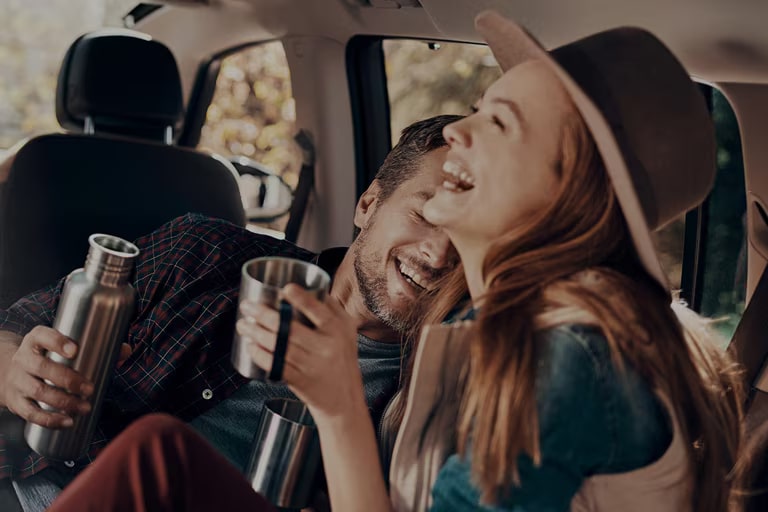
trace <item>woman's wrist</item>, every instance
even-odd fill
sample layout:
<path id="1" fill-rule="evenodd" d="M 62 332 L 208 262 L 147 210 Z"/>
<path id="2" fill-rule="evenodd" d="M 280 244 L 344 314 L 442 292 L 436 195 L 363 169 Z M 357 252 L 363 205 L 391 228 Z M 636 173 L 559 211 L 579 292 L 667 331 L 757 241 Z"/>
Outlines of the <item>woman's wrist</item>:
<path id="1" fill-rule="evenodd" d="M 337 430 L 342 430 L 360 425 L 362 419 L 370 422 L 370 412 L 364 400 L 361 396 L 359 399 L 355 398 L 346 403 L 342 410 L 333 413 L 321 412 L 312 414 L 318 429 L 326 428 Z"/>
<path id="2" fill-rule="evenodd" d="M 348 400 L 346 400 L 343 406 L 340 410 L 332 412 L 320 411 L 311 411 L 315 422 L 319 430 L 328 429 L 335 431 L 342 431 L 359 426 L 362 420 L 370 422 L 370 412 L 365 401 L 364 393 L 361 386 L 360 392 L 353 392 Z"/>
<path id="3" fill-rule="evenodd" d="M 333 396 L 328 396 L 321 400 L 319 396 L 307 399 L 306 403 L 318 428 L 322 425 L 341 426 L 353 420 L 360 415 L 369 415 L 368 409 L 365 397 L 365 390 L 361 372 L 356 365 L 352 371 L 340 373 L 337 377 L 337 387 L 332 390 L 326 390 Z M 308 390 L 297 390 L 296 394 L 301 398 L 303 394 L 309 395 Z"/>

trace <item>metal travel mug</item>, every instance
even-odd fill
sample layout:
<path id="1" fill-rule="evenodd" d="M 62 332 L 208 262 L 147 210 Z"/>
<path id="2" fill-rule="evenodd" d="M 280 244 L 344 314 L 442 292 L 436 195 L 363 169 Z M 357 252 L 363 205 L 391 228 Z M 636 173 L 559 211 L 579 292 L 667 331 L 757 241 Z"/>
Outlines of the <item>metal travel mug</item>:
<path id="1" fill-rule="evenodd" d="M 306 325 L 312 325 L 299 311 L 294 312 L 288 303 L 282 300 L 282 288 L 288 284 L 294 283 L 303 287 L 320 300 L 324 300 L 329 291 L 331 279 L 328 273 L 312 263 L 285 257 L 262 257 L 247 261 L 242 268 L 239 301 L 247 300 L 268 305 L 280 312 L 280 324 L 273 357 L 273 366 L 268 374 L 254 364 L 248 351 L 246 342 L 236 331 L 233 344 L 231 360 L 234 367 L 242 376 L 263 381 L 268 380 L 276 382 L 281 380 L 285 354 L 287 347 L 290 323 L 293 317 Z M 240 320 L 242 316 L 238 307 L 237 319 Z"/>
<path id="2" fill-rule="evenodd" d="M 78 345 L 78 352 L 74 359 L 68 359 L 51 352 L 45 354 L 48 358 L 72 368 L 94 384 L 90 413 L 74 417 L 74 424 L 70 428 L 52 429 L 28 422 L 25 427 L 24 436 L 28 445 L 36 452 L 51 459 L 74 460 L 86 454 L 98 420 L 101 404 L 119 354 L 121 343 L 125 340 L 129 323 L 135 309 L 136 293 L 129 281 L 139 249 L 134 245 L 122 239 L 107 234 L 94 234 L 89 237 L 90 247 L 84 267 L 73 272 L 66 279 L 53 327 Z M 55 410 L 50 406 L 40 402 L 40 407 L 50 411 Z"/>
<path id="3" fill-rule="evenodd" d="M 284 399 L 273 399 L 265 402 L 264 412 L 254 440 L 251 457 L 246 476 L 255 491 L 263 496 L 275 506 L 290 509 L 299 509 L 309 506 L 315 492 L 321 461 L 321 451 L 317 431 L 313 420 L 306 406 L 301 401 Z"/>

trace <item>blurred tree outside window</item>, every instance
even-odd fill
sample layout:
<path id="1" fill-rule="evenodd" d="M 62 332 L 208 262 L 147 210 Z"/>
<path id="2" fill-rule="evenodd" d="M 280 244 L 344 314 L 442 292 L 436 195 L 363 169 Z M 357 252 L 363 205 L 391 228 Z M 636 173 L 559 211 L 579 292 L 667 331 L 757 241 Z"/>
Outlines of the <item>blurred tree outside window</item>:
<path id="1" fill-rule="evenodd" d="M 747 260 L 745 179 L 739 127 L 731 105 L 720 91 L 713 89 L 712 107 L 717 143 L 717 172 L 715 186 L 709 200 L 704 281 L 702 291 L 702 314 L 719 320 L 716 324 L 723 335 L 730 340 L 745 308 Z"/>
<path id="2" fill-rule="evenodd" d="M 414 122 L 440 114 L 466 114 L 490 84 L 500 77 L 501 73 L 496 61 L 489 49 L 484 45 L 456 43 L 432 42 L 418 40 L 395 39 L 383 41 L 390 109 L 390 124 L 393 143 L 398 140 L 402 129 Z"/>
<path id="3" fill-rule="evenodd" d="M 685 215 L 683 215 L 664 227 L 652 233 L 652 237 L 657 251 L 662 268 L 666 275 L 672 290 L 678 290 L 681 288 L 685 233 Z"/>
<path id="4" fill-rule="evenodd" d="M 227 157 L 245 157 L 265 166 L 269 171 L 281 177 L 290 187 L 295 189 L 301 164 L 301 152 L 294 142 L 296 109 L 291 87 L 290 72 L 282 43 L 276 41 L 253 46 L 223 58 L 217 79 L 213 99 L 207 111 L 205 124 L 202 129 L 199 147 Z M 250 175 L 243 175 L 240 179 L 241 192 L 247 205 L 259 193 L 259 181 Z M 269 223 L 267 227 L 281 231 L 284 227 L 287 215 L 275 222 Z"/>
<path id="5" fill-rule="evenodd" d="M 137 0 L 1 0 L 0 5 L 0 67 L 3 71 L 0 75 L 0 150 L 5 149 L 29 137 L 60 130 L 55 114 L 55 96 L 57 77 L 64 54 L 72 42 L 82 34 L 106 26 L 122 27 L 122 17 L 135 4 Z"/>

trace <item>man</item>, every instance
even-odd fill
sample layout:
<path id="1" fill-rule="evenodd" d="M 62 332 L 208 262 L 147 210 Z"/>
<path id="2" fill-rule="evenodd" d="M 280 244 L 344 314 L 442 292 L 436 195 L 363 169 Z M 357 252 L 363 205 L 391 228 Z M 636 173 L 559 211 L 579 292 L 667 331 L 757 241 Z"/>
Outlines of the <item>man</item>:
<path id="1" fill-rule="evenodd" d="M 99 428 L 87 458 L 59 465 L 29 452 L 18 454 L 0 434 L 0 481 L 11 477 L 21 501 L 32 509 L 44 507 L 104 446 L 132 420 L 151 411 L 168 411 L 190 423 L 241 469 L 247 461 L 251 439 L 265 399 L 292 395 L 284 386 L 250 382 L 236 374 L 229 361 L 234 328 L 241 264 L 252 257 L 277 255 L 316 261 L 335 275 L 331 293 L 358 324 L 358 351 L 368 404 L 376 417 L 397 386 L 401 357 L 400 343 L 412 336 L 416 319 L 422 317 L 442 278 L 457 265 L 458 258 L 446 235 L 422 219 L 421 208 L 443 179 L 441 171 L 447 149 L 441 129 L 459 116 L 441 116 L 410 125 L 388 156 L 370 187 L 359 199 L 354 218 L 359 234 L 339 263 L 331 251 L 316 256 L 289 243 L 253 234 L 227 223 L 194 215 L 179 218 L 137 241 L 140 251 L 133 283 L 138 295 L 138 311 L 128 331 L 128 348 L 105 399 Z M 0 314 L 0 405 L 29 421 L 57 428 L 70 426 L 74 415 L 88 412 L 92 386 L 73 371 L 41 356 L 45 349 L 72 358 L 77 347 L 50 327 L 64 281 L 24 298 Z M 50 413 L 37 407 L 36 400 L 53 405 L 63 413 Z M 41 492 L 46 498 L 34 500 Z"/>

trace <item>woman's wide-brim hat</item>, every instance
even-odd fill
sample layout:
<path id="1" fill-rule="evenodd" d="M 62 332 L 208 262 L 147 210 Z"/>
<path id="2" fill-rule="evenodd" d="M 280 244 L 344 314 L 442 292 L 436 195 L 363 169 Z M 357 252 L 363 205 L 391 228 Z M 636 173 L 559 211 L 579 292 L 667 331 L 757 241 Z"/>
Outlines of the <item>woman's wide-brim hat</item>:
<path id="1" fill-rule="evenodd" d="M 605 31 L 548 51 L 521 26 L 493 11 L 485 11 L 476 16 L 475 27 L 488 44 L 503 71 L 533 59 L 544 61 L 553 69 L 569 93 L 592 135 L 603 160 L 642 264 L 665 289 L 669 287 L 654 246 L 651 231 L 662 227 L 702 202 L 713 187 L 716 171 L 716 141 L 710 113 L 700 89 L 668 48 L 649 32 L 639 28 L 625 27 Z"/>

